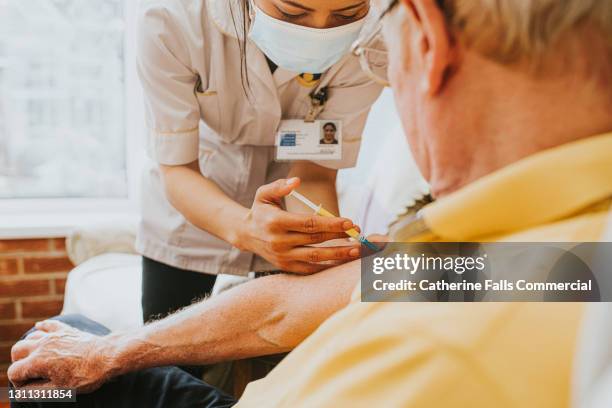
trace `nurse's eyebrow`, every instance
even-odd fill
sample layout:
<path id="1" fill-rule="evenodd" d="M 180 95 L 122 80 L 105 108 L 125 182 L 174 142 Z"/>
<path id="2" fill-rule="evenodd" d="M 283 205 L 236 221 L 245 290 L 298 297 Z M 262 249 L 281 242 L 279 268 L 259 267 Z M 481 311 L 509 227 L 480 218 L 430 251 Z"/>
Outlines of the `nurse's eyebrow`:
<path id="1" fill-rule="evenodd" d="M 365 1 L 361 1 L 361 2 L 345 7 L 338 9 L 332 10 L 332 12 L 338 12 L 347 11 L 364 6 L 366 2 Z"/>
<path id="2" fill-rule="evenodd" d="M 290 0 L 281 0 L 283 3 L 292 6 L 303 9 L 303 10 L 311 12 L 316 11 L 316 10 Z M 346 11 L 361 7 L 365 5 L 366 1 L 361 1 L 361 2 L 345 7 L 338 9 L 332 10 L 332 12 L 339 12 Z"/>
<path id="3" fill-rule="evenodd" d="M 289 0 L 280 0 L 284 3 L 298 8 L 304 9 L 303 10 L 312 12 L 316 10 L 311 8 L 310 8 L 296 2 Z"/>

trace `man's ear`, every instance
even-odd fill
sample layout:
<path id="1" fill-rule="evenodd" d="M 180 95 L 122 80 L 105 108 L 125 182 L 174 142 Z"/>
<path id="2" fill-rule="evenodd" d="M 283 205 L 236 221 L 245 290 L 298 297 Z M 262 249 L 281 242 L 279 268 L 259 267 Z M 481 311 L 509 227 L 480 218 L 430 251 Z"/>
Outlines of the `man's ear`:
<path id="1" fill-rule="evenodd" d="M 436 95 L 441 89 L 444 84 L 445 74 L 451 63 L 451 39 L 448 32 L 445 18 L 442 11 L 438 6 L 435 0 L 400 0 L 413 14 L 415 23 L 421 26 L 417 27 L 421 32 L 420 44 L 418 44 L 420 56 L 423 62 L 424 74 L 422 85 L 423 92 L 431 96 Z"/>

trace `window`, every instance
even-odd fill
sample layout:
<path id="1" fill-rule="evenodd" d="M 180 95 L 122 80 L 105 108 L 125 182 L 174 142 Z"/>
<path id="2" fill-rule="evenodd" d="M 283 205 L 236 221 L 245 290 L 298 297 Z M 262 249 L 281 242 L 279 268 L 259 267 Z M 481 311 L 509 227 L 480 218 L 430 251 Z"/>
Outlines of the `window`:
<path id="1" fill-rule="evenodd" d="M 124 214 L 132 219 L 136 214 L 139 173 L 145 157 L 143 146 L 143 103 L 134 58 L 135 16 L 138 0 L 0 0 L 0 237 L 29 236 L 64 233 L 76 224 L 93 220 L 106 220 L 108 215 Z"/>
<path id="2" fill-rule="evenodd" d="M 126 26 L 127 4 L 134 0 L 0 0 L 0 200 L 53 198 L 70 199 L 86 198 L 127 199 L 129 195 L 127 125 L 126 76 L 128 61 L 126 57 Z"/>

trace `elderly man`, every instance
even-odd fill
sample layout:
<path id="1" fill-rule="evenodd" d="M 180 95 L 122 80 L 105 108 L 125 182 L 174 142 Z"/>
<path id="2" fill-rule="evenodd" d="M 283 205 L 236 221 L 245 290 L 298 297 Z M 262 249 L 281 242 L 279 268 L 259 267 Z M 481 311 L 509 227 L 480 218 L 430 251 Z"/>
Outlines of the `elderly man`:
<path id="1" fill-rule="evenodd" d="M 178 369 L 150 367 L 205 363 L 294 350 L 265 378 L 249 385 L 238 406 L 323 406 L 490 407 L 496 406 L 568 407 L 571 368 L 577 330 L 583 310 L 581 304 L 538 303 L 442 304 L 359 303 L 359 263 L 352 263 L 306 277 L 274 276 L 258 279 L 133 332 L 99 336 L 74 329 L 57 321 L 41 322 L 33 333 L 13 347 L 9 378 L 18 387 L 35 378 L 59 386 L 97 392 L 80 396 L 80 403 L 101 406 L 229 406 L 237 402 Z M 383 3 L 382 32 L 389 47 L 389 75 L 410 146 L 438 201 L 426 206 L 417 220 L 401 222 L 395 240 L 597 241 L 601 236 L 612 195 L 612 2 L 596 0 L 473 0 L 402 0 Z M 99 334 L 105 329 L 83 320 L 74 324 Z"/>

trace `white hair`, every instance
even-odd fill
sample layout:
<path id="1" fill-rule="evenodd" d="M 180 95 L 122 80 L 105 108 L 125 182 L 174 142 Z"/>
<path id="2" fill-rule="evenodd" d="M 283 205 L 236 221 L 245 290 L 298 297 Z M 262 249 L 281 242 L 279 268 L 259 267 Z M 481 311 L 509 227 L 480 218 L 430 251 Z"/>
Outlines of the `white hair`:
<path id="1" fill-rule="evenodd" d="M 562 48 L 566 42 L 581 41 L 581 47 L 596 46 L 588 56 L 597 54 L 605 65 L 612 64 L 612 0 L 438 0 L 453 31 L 457 33 L 464 42 L 484 55 L 504 63 L 526 61 L 535 61 L 546 56 L 551 50 Z M 597 38 L 597 44 L 592 43 L 593 38 Z"/>

